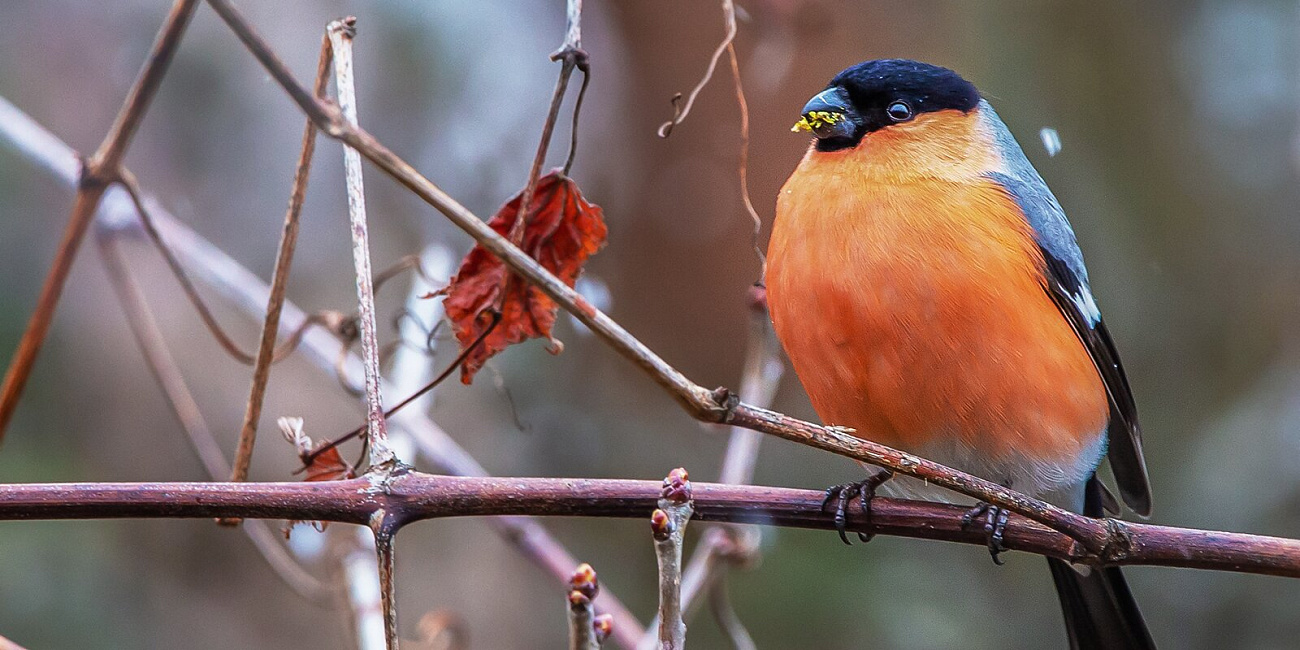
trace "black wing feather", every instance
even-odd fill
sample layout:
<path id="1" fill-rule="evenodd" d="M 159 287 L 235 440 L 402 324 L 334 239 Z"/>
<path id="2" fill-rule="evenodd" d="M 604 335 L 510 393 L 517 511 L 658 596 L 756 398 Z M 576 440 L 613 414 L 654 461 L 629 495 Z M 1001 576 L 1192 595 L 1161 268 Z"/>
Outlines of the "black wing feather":
<path id="1" fill-rule="evenodd" d="M 1151 513 L 1151 495 L 1134 399 L 1117 351 L 1103 320 L 1099 316 L 1094 324 L 1080 311 L 1077 298 L 1089 290 L 1066 264 L 1046 250 L 1040 248 L 1046 262 L 1046 290 L 1075 332 L 1089 354 L 1102 379 L 1107 391 L 1111 410 L 1108 432 L 1108 458 L 1123 500 L 1137 514 L 1145 516 Z"/>
<path id="2" fill-rule="evenodd" d="M 1108 428 L 1108 455 L 1121 496 L 1133 511 L 1144 516 L 1151 512 L 1151 500 L 1149 482 L 1142 450 L 1141 434 L 1132 393 L 1114 344 L 1095 306 L 1087 282 L 1087 272 L 1072 230 L 1061 206 L 1025 157 L 1009 132 L 996 120 L 999 146 L 1010 167 L 1009 173 L 991 172 L 985 175 L 1008 193 L 1021 209 L 1036 235 L 1036 240 L 1045 262 L 1045 289 L 1087 350 L 1105 385 L 1110 405 L 1110 418 Z"/>

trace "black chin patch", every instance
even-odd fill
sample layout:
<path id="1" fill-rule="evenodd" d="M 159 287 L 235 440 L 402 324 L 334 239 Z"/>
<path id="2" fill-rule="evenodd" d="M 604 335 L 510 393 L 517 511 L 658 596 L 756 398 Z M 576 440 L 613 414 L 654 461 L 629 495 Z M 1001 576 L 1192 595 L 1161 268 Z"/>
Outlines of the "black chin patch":
<path id="1" fill-rule="evenodd" d="M 842 137 L 822 139 L 817 139 L 815 147 L 817 151 L 826 152 L 838 151 L 855 147 L 859 143 L 866 132 L 864 131 L 855 135 L 855 137 Z"/>
<path id="2" fill-rule="evenodd" d="M 981 99 L 975 86 L 950 69 L 905 59 L 881 59 L 862 63 L 848 68 L 836 75 L 827 88 L 839 86 L 845 90 L 852 104 L 850 117 L 858 125 L 853 137 L 818 140 L 816 147 L 818 151 L 836 151 L 856 146 L 866 134 L 911 120 L 924 113 L 946 110 L 956 110 L 966 113 L 975 108 Z M 911 116 L 901 121 L 890 115 L 889 107 L 899 101 L 910 109 Z"/>

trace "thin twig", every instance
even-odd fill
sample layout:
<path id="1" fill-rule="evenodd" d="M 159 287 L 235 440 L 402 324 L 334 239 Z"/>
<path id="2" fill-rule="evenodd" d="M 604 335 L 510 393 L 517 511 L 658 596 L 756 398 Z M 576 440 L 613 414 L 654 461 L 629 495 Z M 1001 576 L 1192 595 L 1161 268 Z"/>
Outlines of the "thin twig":
<path id="1" fill-rule="evenodd" d="M 267 283 L 177 220 L 153 199 L 144 198 L 156 220 L 156 226 L 196 279 L 220 294 L 252 319 L 260 318 L 269 296 Z M 0 140 L 69 187 L 75 188 L 80 170 L 76 152 L 9 102 L 0 97 Z M 577 560 L 535 519 L 522 514 L 490 518 L 485 523 L 505 541 L 559 584 L 565 584 Z M 440 472 L 464 476 L 487 477 L 487 470 L 423 412 L 407 411 L 392 424 L 409 432 L 425 462 Z M 336 373 L 336 366 L 359 368 L 360 363 L 332 333 L 332 327 L 307 327 L 308 323 L 329 321 L 320 314 L 307 314 L 290 301 L 285 301 L 282 323 L 300 333 L 303 357 L 327 373 Z M 140 224 L 130 201 L 123 193 L 108 192 L 97 218 L 104 228 L 123 235 L 137 234 Z M 607 589 L 598 610 L 610 612 L 615 620 L 613 635 L 619 646 L 632 650 L 644 631 L 639 620 Z"/>
<path id="2" fill-rule="evenodd" d="M 676 94 L 672 100 L 674 111 L 673 118 L 662 124 L 658 130 L 658 135 L 662 138 L 668 137 L 676 126 L 683 122 L 689 114 L 697 97 L 711 79 L 722 55 L 731 45 L 737 34 L 737 29 L 732 0 L 723 0 L 722 4 L 726 23 L 726 32 L 724 38 L 715 49 L 703 76 L 691 91 L 683 104 L 681 93 Z"/>
<path id="3" fill-rule="evenodd" d="M 373 275 L 373 286 L 377 293 L 388 281 L 410 270 L 414 270 L 416 275 L 422 277 L 427 277 L 420 257 L 416 255 L 405 255 Z"/>
<path id="4" fill-rule="evenodd" d="M 137 180 L 129 170 L 123 167 L 118 170 L 117 181 L 130 197 L 144 231 L 162 257 L 204 325 L 222 349 L 235 360 L 245 365 L 254 365 L 256 359 L 254 355 L 243 350 L 219 323 L 172 250 L 155 226 L 148 204 L 143 198 Z M 271 363 L 281 361 L 294 351 L 301 332 L 301 328 L 289 336 L 282 346 L 272 354 Z"/>
<path id="5" fill-rule="evenodd" d="M 481 334 L 468 346 L 435 378 L 383 413 L 385 419 L 397 414 L 410 404 L 422 398 L 438 386 L 454 372 L 465 360 L 491 333 L 501 321 L 501 312 L 492 312 L 490 322 Z M 368 428 L 365 424 L 322 445 L 303 458 L 304 463 L 308 465 L 319 455 L 359 435 Z M 294 473 L 298 473 L 306 469 L 305 465 Z"/>
<path id="6" fill-rule="evenodd" d="M 753 223 L 751 242 L 755 254 L 760 264 L 759 283 L 764 282 L 766 269 L 766 256 L 761 246 L 762 221 L 753 204 L 749 189 L 748 178 L 748 163 L 750 144 L 750 122 L 748 106 L 744 91 L 733 37 L 726 45 L 740 115 L 741 141 L 737 166 L 743 203 Z M 723 7 L 730 33 L 734 34 L 736 30 L 735 21 L 735 10 L 732 0 L 723 0 Z"/>
<path id="7" fill-rule="evenodd" d="M 358 318 L 361 343 L 367 415 L 366 446 L 369 452 L 369 465 L 384 479 L 399 464 L 388 443 L 386 415 L 383 406 L 379 349 L 376 322 L 361 158 L 354 148 L 344 146 L 345 175 L 358 299 Z M 394 540 L 397 527 L 382 509 L 374 511 L 368 523 L 374 536 L 386 650 L 398 650 L 399 642 L 395 593 Z M 352 55 L 352 41 L 356 33 L 356 17 L 347 17 L 328 23 L 327 34 L 334 60 L 336 90 L 343 118 L 355 126 L 358 122 Z"/>
<path id="8" fill-rule="evenodd" d="M 358 295 L 362 355 L 366 392 L 367 425 L 367 445 L 370 456 L 370 465 L 374 467 L 386 466 L 394 462 L 396 458 L 387 441 L 387 428 L 382 397 L 380 364 L 368 239 L 364 189 L 360 156 L 354 147 L 344 147 L 346 183 L 353 247 L 353 255 Z M 355 128 L 358 123 L 351 45 L 356 32 L 356 20 L 354 16 L 330 22 L 327 29 L 334 55 L 336 90 L 344 119 Z"/>
<path id="9" fill-rule="evenodd" d="M 509 240 L 517 246 L 521 245 L 538 179 L 548 151 L 556 122 L 571 75 L 575 68 L 582 70 L 584 77 L 583 91 L 585 91 L 589 69 L 588 55 L 581 47 L 581 31 L 580 26 L 582 6 L 582 0 L 567 0 L 566 15 L 566 30 L 564 40 L 560 48 L 550 56 L 552 61 L 560 61 L 562 65 L 554 90 L 538 147 L 522 194 L 516 219 L 509 233 Z M 576 146 L 577 119 L 580 103 L 575 106 L 573 132 L 569 156 L 565 166 L 566 173 L 571 165 Z"/>
<path id="10" fill-rule="evenodd" d="M 578 146 L 579 118 L 583 104 L 591 79 L 590 65 L 580 68 L 582 75 L 582 83 L 575 101 L 572 116 L 569 151 L 561 172 L 566 176 L 570 175 L 576 156 Z"/>
<path id="11" fill-rule="evenodd" d="M 533 284 L 656 381 L 694 417 L 704 421 L 731 423 L 889 469 L 1015 512 L 1062 531 L 1097 551 L 1107 538 L 1110 522 L 1073 513 L 981 478 L 858 437 L 846 428 L 819 425 L 741 402 L 725 389 L 709 390 L 693 382 L 634 337 L 626 329 L 587 302 L 579 294 L 421 174 L 368 133 L 343 119 L 335 106 L 317 100 L 294 79 L 293 74 L 227 0 L 207 1 L 304 112 L 316 120 L 323 132 L 350 145 L 384 171 L 441 212 L 518 275 Z"/>
<path id="12" fill-rule="evenodd" d="M 399 347 L 392 358 L 387 379 L 393 394 L 411 394 L 432 382 L 437 341 L 429 335 L 444 319 L 443 301 L 423 297 L 442 286 L 454 274 L 459 259 L 448 247 L 436 243 L 428 245 L 419 256 L 409 256 L 421 272 L 413 276 L 410 282 L 401 318 L 397 322 L 398 336 L 404 343 L 420 339 L 421 345 L 406 344 Z M 428 413 L 432 395 L 427 393 L 406 407 L 404 413 L 415 412 L 417 416 Z M 414 445 L 415 441 L 406 428 L 398 426 L 390 434 L 391 443 L 399 447 L 399 442 Z M 389 413 L 390 423 L 400 424 L 406 416 Z"/>
<path id="13" fill-rule="evenodd" d="M 314 150 L 317 130 L 312 120 L 307 120 L 304 128 L 300 152 L 295 168 L 288 208 L 286 212 L 272 278 L 270 296 L 268 302 L 248 398 L 239 436 L 230 481 L 243 481 L 247 479 L 278 334 L 279 323 L 297 238 L 301 212 L 304 203 Z M 324 37 L 320 48 L 314 92 L 319 97 L 324 95 L 328 81 L 331 58 L 331 47 L 329 39 Z"/>
<path id="14" fill-rule="evenodd" d="M 331 542 L 339 546 L 339 571 L 337 578 L 341 585 L 341 597 L 348 613 L 351 631 L 355 638 L 357 650 L 385 650 L 387 644 L 384 621 L 382 598 L 382 588 L 379 577 L 379 567 L 373 533 L 366 526 L 357 526 L 335 531 L 331 529 Z"/>
<path id="15" fill-rule="evenodd" d="M 435 610 L 425 614 L 416 625 L 420 635 L 418 647 L 422 650 L 465 650 L 469 647 L 468 632 L 464 619 L 454 612 L 446 610 Z"/>
<path id="16" fill-rule="evenodd" d="M 395 537 L 399 526 L 395 520 L 390 519 L 382 508 L 374 512 L 370 519 L 370 527 L 373 533 L 378 567 L 385 635 L 387 650 L 399 650 L 399 635 L 397 625 L 397 611 L 395 589 Z"/>
<path id="17" fill-rule="evenodd" d="M 726 580 L 717 580 L 710 589 L 709 598 L 710 609 L 718 626 L 733 650 L 756 650 L 756 646 L 752 638 L 735 612 L 729 596 Z"/>
<path id="18" fill-rule="evenodd" d="M 141 289 L 132 274 L 113 232 L 100 227 L 96 238 L 108 275 L 146 364 L 162 389 L 167 402 L 176 416 L 209 476 L 215 481 L 230 475 L 230 468 L 165 342 L 162 333 Z M 294 560 L 266 521 L 254 520 L 244 527 L 247 536 L 272 569 L 298 594 L 313 602 L 327 601 L 328 589 Z"/>
<path id="19" fill-rule="evenodd" d="M 679 468 L 674 470 L 664 479 L 657 509 L 651 515 L 651 526 L 658 565 L 659 599 L 658 616 L 659 620 L 658 637 L 660 650 L 684 650 L 686 627 L 683 617 L 681 598 L 681 564 L 685 529 L 694 512 L 691 486 L 686 470 Z"/>
<path id="20" fill-rule="evenodd" d="M 78 249 L 102 197 L 111 181 L 115 179 L 123 156 L 165 74 L 197 5 L 197 0 L 176 0 L 162 26 L 146 60 L 108 134 L 95 153 L 84 165 L 73 208 L 50 270 L 45 279 L 37 303 L 0 387 L 0 443 L 15 411 L 37 356 L 48 333 L 59 300 Z"/>

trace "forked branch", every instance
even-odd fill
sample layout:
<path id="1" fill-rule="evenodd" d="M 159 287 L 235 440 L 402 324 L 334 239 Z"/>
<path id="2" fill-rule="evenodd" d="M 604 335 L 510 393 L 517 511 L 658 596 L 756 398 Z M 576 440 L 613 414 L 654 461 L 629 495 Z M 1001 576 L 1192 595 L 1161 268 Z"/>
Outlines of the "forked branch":
<path id="1" fill-rule="evenodd" d="M 100 201 L 108 187 L 117 178 L 121 161 L 177 50 L 181 38 L 197 6 L 197 0 L 176 0 L 159 32 L 144 65 L 132 86 L 108 134 L 95 153 L 82 167 L 80 181 L 74 204 L 54 261 L 42 287 L 37 303 L 0 387 L 0 442 L 21 397 L 34 363 L 51 325 L 56 308 L 77 252 Z"/>

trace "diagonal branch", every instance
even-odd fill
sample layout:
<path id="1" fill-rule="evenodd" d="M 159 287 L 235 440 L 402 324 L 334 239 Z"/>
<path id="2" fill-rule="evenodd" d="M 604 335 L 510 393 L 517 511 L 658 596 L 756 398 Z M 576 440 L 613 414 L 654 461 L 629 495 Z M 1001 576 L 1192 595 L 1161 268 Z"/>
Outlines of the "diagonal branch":
<path id="1" fill-rule="evenodd" d="M 367 132 L 343 120 L 336 106 L 314 99 L 264 41 L 226 0 L 207 1 L 281 86 L 318 125 L 323 132 L 346 143 L 443 214 L 523 278 L 532 283 L 599 335 L 608 345 L 641 368 L 674 397 L 693 417 L 710 422 L 727 422 L 896 471 L 1015 512 L 1067 533 L 1094 551 L 1099 551 L 1113 522 L 1084 517 L 978 477 L 852 435 L 852 431 L 838 427 L 822 426 L 744 403 L 724 389 L 710 391 L 694 383 L 546 269 L 491 228 Z"/>
<path id="2" fill-rule="evenodd" d="M 343 481 L 289 483 L 109 483 L 0 484 L 0 520 L 123 518 L 196 518 L 227 517 L 324 520 L 366 525 L 381 508 L 396 526 L 441 517 L 516 515 L 632 518 L 641 521 L 654 509 L 662 487 L 660 482 L 614 479 L 494 478 L 429 475 L 412 471 L 394 476 L 386 485 L 375 486 L 370 476 Z M 1091 566 L 1145 565 L 1190 568 L 1300 578 L 1300 540 L 1236 533 L 1170 527 L 1112 520 L 1099 548 L 1095 551 L 1048 527 L 1017 515 L 1008 518 L 1005 547 Z M 696 520 L 834 530 L 834 515 L 822 509 L 823 492 L 785 488 L 696 483 L 692 486 Z M 847 523 L 849 531 L 963 543 L 985 548 L 985 531 L 961 525 L 966 506 L 874 498 L 869 518 L 852 508 Z"/>
<path id="3" fill-rule="evenodd" d="M 74 204 L 54 261 L 42 287 L 37 303 L 0 387 L 0 443 L 19 402 L 36 358 L 48 333 L 59 300 L 78 249 L 100 201 L 108 186 L 115 179 L 123 156 L 165 74 L 197 5 L 197 0 L 176 0 L 163 24 L 147 58 L 108 134 L 92 157 L 84 164 Z"/>
<path id="4" fill-rule="evenodd" d="M 284 220 L 270 291 L 245 412 L 242 423 L 230 480 L 235 481 L 247 480 L 258 426 L 273 360 L 279 325 L 289 275 L 299 230 L 300 217 L 305 198 L 317 133 L 314 123 L 307 119 L 293 179 L 289 203 Z M 323 37 L 318 60 L 314 89 L 315 96 L 323 96 L 327 85 L 331 58 L 330 40 Z"/>
<path id="5" fill-rule="evenodd" d="M 162 389 L 168 403 L 181 424 L 201 462 L 213 480 L 228 476 L 230 469 L 178 367 L 163 339 L 162 333 L 141 289 L 130 271 L 114 232 L 102 228 L 97 231 L 97 241 L 108 275 L 146 364 Z M 328 590 L 293 559 L 265 521 L 254 521 L 243 529 L 255 547 L 271 567 L 294 591 L 313 602 L 323 602 L 327 597 Z"/>
<path id="6" fill-rule="evenodd" d="M 736 650 L 756 650 L 757 646 L 736 613 L 731 602 L 726 581 L 718 580 L 710 587 L 709 600 L 710 609 L 718 626 L 729 643 L 730 647 Z"/>
<path id="7" fill-rule="evenodd" d="M 12 641 L 0 635 L 0 650 L 25 650 L 23 647 Z"/>

